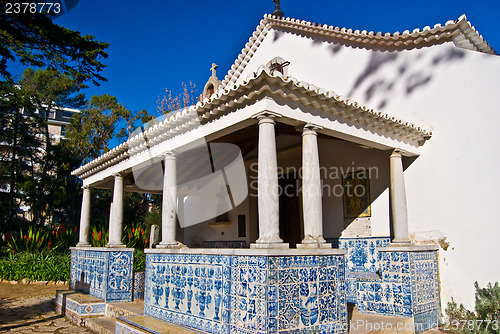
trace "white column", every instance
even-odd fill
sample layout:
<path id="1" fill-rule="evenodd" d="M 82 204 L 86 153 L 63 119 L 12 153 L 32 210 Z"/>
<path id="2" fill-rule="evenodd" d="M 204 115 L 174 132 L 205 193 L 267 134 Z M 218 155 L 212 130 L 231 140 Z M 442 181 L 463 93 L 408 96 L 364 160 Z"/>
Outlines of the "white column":
<path id="1" fill-rule="evenodd" d="M 114 181 L 113 198 L 111 208 L 109 228 L 109 241 L 106 247 L 126 247 L 122 242 L 123 226 L 123 177 L 119 174 L 114 174 Z"/>
<path id="2" fill-rule="evenodd" d="M 79 241 L 77 245 L 79 247 L 90 247 L 89 238 L 90 221 L 91 205 L 91 190 L 89 186 L 84 186 L 83 189 L 82 205 L 81 210 L 80 228 L 79 237 Z"/>
<path id="3" fill-rule="evenodd" d="M 181 245 L 176 241 L 176 223 L 177 201 L 177 190 L 176 167 L 176 157 L 171 151 L 164 155 L 164 175 L 163 186 L 162 209 L 162 241 L 155 247 L 160 248 L 177 247 Z"/>
<path id="4" fill-rule="evenodd" d="M 303 140 L 302 149 L 302 192 L 304 231 L 304 238 L 301 244 L 297 245 L 297 248 L 331 248 L 331 244 L 327 244 L 323 236 L 322 203 L 322 190 L 320 174 L 320 167 L 317 136 L 317 131 L 321 127 L 310 124 L 306 124 L 303 129 L 302 140 Z"/>
<path id="5" fill-rule="evenodd" d="M 397 149 L 393 151 L 390 157 L 390 190 L 392 213 L 392 219 L 394 236 L 393 243 L 410 243 L 408 231 L 407 204 L 406 199 L 404 179 L 402 159 L 402 151 Z"/>
<path id="6" fill-rule="evenodd" d="M 259 123 L 258 164 L 258 205 L 259 227 L 259 238 L 256 243 L 251 245 L 252 248 L 288 248 L 288 244 L 283 243 L 283 241 L 279 236 L 279 196 L 277 166 L 277 158 L 275 132 L 274 126 L 275 124 L 273 118 L 277 116 L 270 113 L 262 113 L 257 116 Z"/>

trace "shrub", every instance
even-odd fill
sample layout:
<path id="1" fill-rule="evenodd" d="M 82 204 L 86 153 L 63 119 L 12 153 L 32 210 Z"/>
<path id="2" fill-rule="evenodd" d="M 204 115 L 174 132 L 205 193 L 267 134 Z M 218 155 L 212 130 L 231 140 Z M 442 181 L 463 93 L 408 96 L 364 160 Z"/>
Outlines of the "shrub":
<path id="1" fill-rule="evenodd" d="M 54 251 L 56 250 L 62 252 L 66 252 L 70 249 L 68 248 L 74 246 L 77 244 L 79 236 L 78 231 L 78 227 L 70 228 L 66 229 L 65 225 L 60 225 L 52 228 L 51 235 L 47 249 Z"/>
<path id="2" fill-rule="evenodd" d="M 135 249 L 134 252 L 133 270 L 136 272 L 141 271 L 145 271 L 146 255 L 142 250 Z"/>
<path id="3" fill-rule="evenodd" d="M 475 282 L 476 293 L 475 298 L 475 312 L 469 311 L 461 304 L 458 307 L 456 302 L 452 299 L 445 311 L 448 317 L 447 322 L 443 328 L 447 332 L 457 334 L 477 334 L 500 333 L 500 287 L 498 283 L 493 286 L 490 282 L 486 288 L 480 288 L 477 282 Z"/>
<path id="4" fill-rule="evenodd" d="M 31 252 L 39 252 L 43 249 L 47 247 L 49 238 L 49 231 L 42 228 L 36 228 L 31 225 L 25 234 L 21 228 L 18 235 L 13 237 L 12 235 L 8 234 L 7 237 L 7 247 L 12 253 L 16 253 L 24 251 Z"/>
<path id="5" fill-rule="evenodd" d="M 70 246 L 76 245 L 78 236 L 77 231 L 78 231 L 77 227 L 68 230 L 64 225 L 60 225 L 49 228 L 39 228 L 30 226 L 27 232 L 25 232 L 21 229 L 17 235 L 13 236 L 9 233 L 7 236 L 7 249 L 11 254 L 22 252 L 38 253 L 46 250 L 67 252 Z"/>
<path id="6" fill-rule="evenodd" d="M 65 281 L 69 280 L 70 266 L 70 257 L 69 253 L 63 254 L 52 252 L 30 253 L 24 252 L 11 254 L 7 257 L 0 259 L 0 278 L 8 280 L 20 280 L 24 278 L 41 281 Z"/>

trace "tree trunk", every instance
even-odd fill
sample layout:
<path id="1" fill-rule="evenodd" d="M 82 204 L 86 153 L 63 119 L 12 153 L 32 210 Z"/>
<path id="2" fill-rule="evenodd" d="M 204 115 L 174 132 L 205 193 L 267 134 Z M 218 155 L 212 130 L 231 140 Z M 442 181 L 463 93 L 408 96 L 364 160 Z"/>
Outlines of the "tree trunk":
<path id="1" fill-rule="evenodd" d="M 11 173 L 10 192 L 9 194 L 10 198 L 10 206 L 9 213 L 10 211 L 10 216 L 8 220 L 8 225 L 12 227 L 15 222 L 16 214 L 15 200 L 16 180 L 16 160 L 17 152 L 18 120 L 18 114 L 17 110 L 14 114 L 13 134 L 13 138 L 11 164 L 11 170 L 10 175 Z M 5 232 L 5 226 L 2 226 L 2 232 Z"/>

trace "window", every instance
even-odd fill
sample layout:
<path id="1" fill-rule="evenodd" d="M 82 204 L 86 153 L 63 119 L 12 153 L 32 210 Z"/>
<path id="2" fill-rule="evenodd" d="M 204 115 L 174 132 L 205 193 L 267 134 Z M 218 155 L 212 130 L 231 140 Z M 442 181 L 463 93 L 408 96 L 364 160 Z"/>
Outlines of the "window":
<path id="1" fill-rule="evenodd" d="M 63 111 L 62 113 L 62 117 L 67 118 L 71 118 L 73 114 L 72 112 Z"/>

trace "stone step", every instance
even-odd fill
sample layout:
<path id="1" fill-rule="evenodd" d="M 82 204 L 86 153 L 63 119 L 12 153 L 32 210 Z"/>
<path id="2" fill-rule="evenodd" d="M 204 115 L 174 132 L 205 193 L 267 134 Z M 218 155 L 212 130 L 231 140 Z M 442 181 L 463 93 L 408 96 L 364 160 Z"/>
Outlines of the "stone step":
<path id="1" fill-rule="evenodd" d="M 115 318 L 136 315 L 140 315 L 144 313 L 144 299 L 138 299 L 132 302 L 126 302 L 110 303 L 106 304 L 106 308 L 105 315 L 106 317 Z"/>
<path id="2" fill-rule="evenodd" d="M 94 318 L 87 318 L 85 322 L 86 322 L 85 326 L 90 330 L 95 333 L 100 334 L 115 334 L 115 318 L 105 317 L 96 317 Z"/>
<path id="3" fill-rule="evenodd" d="M 143 313 L 143 301 L 144 300 L 140 299 L 133 302 L 128 302 L 110 303 L 106 304 L 105 316 L 101 317 L 87 318 L 85 326 L 95 333 L 100 334 L 115 334 L 116 318 L 130 316 L 139 315 Z"/>
<path id="4" fill-rule="evenodd" d="M 415 334 L 413 318 L 406 318 L 400 317 L 369 314 L 358 312 L 357 307 L 351 305 L 353 304 L 348 304 L 348 310 L 349 334 Z M 419 333 L 422 334 L 443 334 L 436 328 Z"/>
<path id="5" fill-rule="evenodd" d="M 116 320 L 116 327 L 118 330 L 118 332 L 130 332 L 144 334 L 191 334 L 200 333 L 200 332 L 191 330 L 186 328 L 182 326 L 176 325 L 151 317 L 143 315 L 138 315 L 121 318 Z"/>

